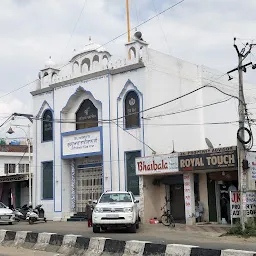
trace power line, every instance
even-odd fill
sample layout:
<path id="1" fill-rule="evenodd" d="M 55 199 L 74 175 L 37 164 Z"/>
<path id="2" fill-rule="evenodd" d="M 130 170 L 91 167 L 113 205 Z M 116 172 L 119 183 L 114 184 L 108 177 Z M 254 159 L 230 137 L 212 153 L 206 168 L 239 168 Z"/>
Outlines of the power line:
<path id="1" fill-rule="evenodd" d="M 135 3 L 135 10 L 136 8 L 135 12 L 136 10 L 137 23 L 139 24 L 140 21 L 139 16 L 139 12 L 137 7 L 137 3 L 135 2 L 138 0 L 134 0 L 133 3 L 134 5 Z"/>
<path id="2" fill-rule="evenodd" d="M 160 107 L 178 100 L 194 93 L 204 88 L 210 87 L 208 88 L 213 88 L 224 94 L 233 98 L 239 99 L 239 98 L 235 96 L 225 92 L 215 86 L 209 85 L 211 84 L 210 82 L 194 90 L 180 96 L 172 99 L 168 101 L 162 103 L 151 107 L 134 113 L 125 115 L 109 120 L 100 120 L 93 122 L 100 122 L 100 123 L 116 121 L 132 115 L 143 113 L 156 108 Z M 63 120 L 60 120 L 56 119 L 52 121 L 46 120 L 41 119 L 43 118 L 33 118 L 33 119 L 46 121 L 48 122 L 52 122 L 71 123 L 83 123 L 85 122 L 68 121 L 61 119 Z M 225 75 L 227 74 L 223 74 L 217 79 L 219 79 Z"/>
<path id="3" fill-rule="evenodd" d="M 113 121 L 111 122 L 114 123 L 117 127 L 121 129 L 125 132 L 127 133 L 134 138 L 140 142 L 144 145 L 148 147 L 153 153 L 157 152 L 147 144 L 140 139 L 136 137 L 136 136 L 129 132 L 119 125 Z"/>
<path id="4" fill-rule="evenodd" d="M 10 115 L 0 126 L 0 128 L 3 126 L 11 119 L 13 115 Z"/>
<path id="5" fill-rule="evenodd" d="M 208 104 L 192 108 L 178 111 L 176 112 L 167 113 L 165 114 L 161 114 L 153 116 L 146 117 L 143 119 L 149 119 L 153 118 L 166 116 L 171 115 L 173 115 L 186 112 L 192 111 L 203 108 L 219 104 L 220 104 L 228 101 L 233 98 L 231 96 L 230 98 L 220 101 L 215 102 Z"/>
<path id="6" fill-rule="evenodd" d="M 171 52 L 167 39 L 166 35 L 164 30 L 159 16 L 157 16 L 157 17 L 159 24 L 160 27 L 162 31 L 162 33 L 164 37 L 167 49 L 169 52 L 170 54 Z M 155 11 L 155 13 L 157 13 L 157 9 L 155 3 L 155 2 L 156 1 L 152 0 L 152 4 Z"/>
<path id="7" fill-rule="evenodd" d="M 24 85 L 9 92 L 1 96 L 0 95 L 0 99 L 9 95 L 17 91 L 19 91 L 19 90 L 24 88 L 34 83 L 40 79 L 37 79 Z"/>
<path id="8" fill-rule="evenodd" d="M 172 5 L 155 15 L 142 22 L 136 26 L 130 29 L 130 31 L 134 30 L 134 29 L 139 27 L 143 25 L 166 12 L 184 2 L 186 0 L 182 0 Z M 96 48 L 95 50 L 97 50 L 107 45 L 120 38 L 128 33 L 128 31 L 125 32 L 115 37 L 109 41 L 108 41 L 102 45 Z M 6 96 L 23 88 L 26 87 L 31 84 L 39 80 L 40 79 L 37 79 L 33 81 L 24 85 L 13 90 L 8 93 L 1 96 L 0 95 L 0 99 Z M 68 62 L 59 68 L 60 70 L 64 68 L 66 66 L 70 64 L 70 62 Z M 87 53 L 82 56 L 83 57 L 84 57 L 89 54 Z M 78 57 L 78 59 L 80 58 L 82 57 Z"/>
<path id="9" fill-rule="evenodd" d="M 121 119 L 127 116 L 136 114 L 146 112 L 153 109 L 160 107 L 175 101 L 187 96 L 188 96 L 204 88 L 213 88 L 226 95 L 237 99 L 240 101 L 240 99 L 238 97 L 225 92 L 224 91 L 220 89 L 215 86 L 209 85 L 212 83 L 208 83 L 208 84 L 202 86 L 194 90 L 180 96 L 168 101 L 162 103 L 138 112 L 134 112 L 136 113 L 126 115 L 112 120 L 116 120 Z M 218 79 L 222 77 L 227 74 L 222 74 Z M 243 103 L 244 105 L 244 102 Z"/>
<path id="10" fill-rule="evenodd" d="M 198 123 L 181 123 L 165 124 L 144 124 L 144 125 L 161 126 L 192 126 L 209 125 L 217 125 L 232 124 L 240 122 L 238 121 L 226 121 L 222 122 L 214 122 Z"/>
<path id="11" fill-rule="evenodd" d="M 179 126 L 186 125 L 196 125 L 213 124 L 227 124 L 237 122 L 239 121 L 225 121 L 227 122 L 222 122 L 206 123 L 187 123 L 183 124 L 181 123 L 165 124 L 144 124 L 144 126 L 148 126 L 152 125 L 157 126 L 157 125 L 161 126 L 165 125 L 166 126 L 174 126 L 181 125 Z M 88 123 L 97 123 L 97 122 L 98 121 L 92 122 L 85 122 L 67 121 L 65 122 L 59 121 L 56 123 L 77 123 L 81 124 Z M 103 125 L 107 125 L 111 124 L 114 125 L 118 126 L 117 125 L 113 120 L 109 120 L 109 122 L 98 122 L 99 123 L 101 123 Z M 142 118 L 145 120 L 147 120 L 147 118 Z M 47 119 L 47 122 L 54 122 L 52 121 L 48 121 Z M 119 128 L 123 129 L 120 125 Z M 123 131 L 127 132 L 126 130 Z"/>
<path id="12" fill-rule="evenodd" d="M 109 44 L 125 35 L 133 30 L 138 28 L 152 20 L 157 17 L 168 11 L 173 8 L 177 6 L 186 0 L 182 0 L 168 7 L 162 11 L 155 15 L 151 17 L 137 25 L 131 28 L 130 30 L 123 33 L 115 37 L 109 41 L 108 41 L 102 45 L 96 48 L 95 50 L 97 50 Z M 67 63 L 61 67 L 59 68 L 61 69 L 69 64 L 69 62 Z M 86 54 L 81 57 L 88 55 Z M 79 57 L 78 58 L 79 60 Z"/>
<path id="13" fill-rule="evenodd" d="M 87 2 L 87 0 L 85 0 L 83 4 L 82 8 L 75 24 L 68 40 L 65 48 L 64 50 L 65 52 L 71 40 L 76 29 L 81 17 Z M 61 58 L 61 62 L 62 61 L 63 55 Z"/>

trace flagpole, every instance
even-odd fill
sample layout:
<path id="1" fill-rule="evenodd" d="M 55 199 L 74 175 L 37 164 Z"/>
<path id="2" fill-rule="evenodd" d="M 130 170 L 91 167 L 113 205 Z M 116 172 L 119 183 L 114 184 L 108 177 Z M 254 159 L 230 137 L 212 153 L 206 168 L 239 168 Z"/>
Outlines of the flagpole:
<path id="1" fill-rule="evenodd" d="M 127 28 L 128 32 L 127 30 L 128 34 L 127 32 L 128 36 L 128 42 L 130 42 L 130 18 L 129 14 L 130 16 L 129 11 L 129 0 L 126 0 L 126 10 L 127 24 Z"/>
<path id="2" fill-rule="evenodd" d="M 131 40 L 130 33 L 130 21 L 129 6 L 129 0 L 126 0 L 126 10 L 127 26 L 127 30 L 128 40 L 128 44 Z M 131 58 L 131 54 L 129 49 L 128 53 L 128 57 L 129 61 Z"/>

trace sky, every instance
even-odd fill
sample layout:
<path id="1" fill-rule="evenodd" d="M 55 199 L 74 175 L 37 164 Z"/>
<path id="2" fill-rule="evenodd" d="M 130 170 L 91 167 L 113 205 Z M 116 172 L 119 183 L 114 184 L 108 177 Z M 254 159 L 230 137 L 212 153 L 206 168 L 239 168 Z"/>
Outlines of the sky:
<path id="1" fill-rule="evenodd" d="M 32 108 L 32 99 L 30 92 L 34 88 L 24 85 L 38 78 L 38 73 L 50 55 L 56 63 L 68 63 L 74 49 L 79 49 L 88 43 L 91 36 L 93 43 L 104 44 L 122 33 L 126 32 L 125 0 L 0 0 L 0 74 L 1 78 L 0 97 L 0 122 L 4 121 L 9 114 L 15 112 L 30 113 Z M 256 37 L 255 25 L 256 21 L 256 0 L 185 0 L 180 4 L 138 28 L 143 34 L 143 39 L 149 43 L 149 47 L 172 55 L 196 64 L 202 64 L 225 72 L 237 66 L 237 56 L 233 46 L 233 38 L 238 37 L 237 42 L 240 48 L 247 42 L 251 43 Z M 131 27 L 135 27 L 144 21 L 180 1 L 178 0 L 130 0 Z M 124 45 L 127 41 L 126 35 L 104 46 L 109 52 L 117 58 L 124 58 Z M 254 71 L 249 70 L 243 78 L 256 85 Z M 248 59 L 256 62 L 256 48 Z M 1 134 L 7 128 L 4 126 L 0 132 Z M 16 120 L 16 122 L 23 122 L 23 120 Z M 21 87 L 22 89 L 12 92 Z M 251 93 L 256 93 L 253 89 Z"/>

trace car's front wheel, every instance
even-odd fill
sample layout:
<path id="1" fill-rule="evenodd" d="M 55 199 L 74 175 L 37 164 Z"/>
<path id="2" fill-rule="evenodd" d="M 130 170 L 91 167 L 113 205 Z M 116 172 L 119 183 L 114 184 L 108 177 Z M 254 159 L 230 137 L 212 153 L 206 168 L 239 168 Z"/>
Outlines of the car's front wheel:
<path id="1" fill-rule="evenodd" d="M 11 225 L 14 223 L 10 222 L 7 224 Z"/>
<path id="2" fill-rule="evenodd" d="M 132 225 L 129 229 L 130 232 L 132 233 L 136 233 L 136 223 L 132 224 Z"/>
<path id="3" fill-rule="evenodd" d="M 95 225 L 93 225 L 93 232 L 96 233 L 100 233 L 100 227 L 99 227 Z"/>

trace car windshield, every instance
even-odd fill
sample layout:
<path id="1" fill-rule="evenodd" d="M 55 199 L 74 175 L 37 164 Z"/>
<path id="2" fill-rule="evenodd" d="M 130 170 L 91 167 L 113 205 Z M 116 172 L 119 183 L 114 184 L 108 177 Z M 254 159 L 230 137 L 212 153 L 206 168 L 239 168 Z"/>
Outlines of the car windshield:
<path id="1" fill-rule="evenodd" d="M 132 202 L 132 199 L 130 194 L 128 193 L 106 193 L 108 194 L 103 194 L 100 200 L 100 203 L 104 203 L 119 202 Z"/>
<path id="2" fill-rule="evenodd" d="M 6 208 L 6 207 L 1 201 L 0 204 L 0 208 Z"/>

